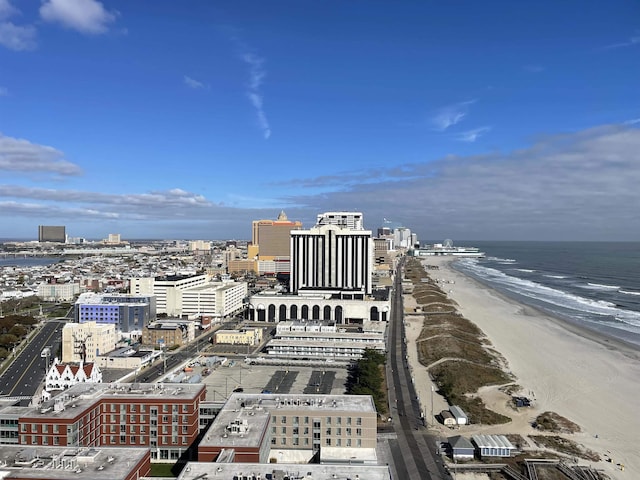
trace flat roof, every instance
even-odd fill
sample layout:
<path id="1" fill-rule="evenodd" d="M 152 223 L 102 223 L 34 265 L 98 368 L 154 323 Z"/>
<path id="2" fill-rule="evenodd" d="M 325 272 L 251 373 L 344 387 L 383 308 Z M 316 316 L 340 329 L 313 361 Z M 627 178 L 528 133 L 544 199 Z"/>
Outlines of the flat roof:
<path id="1" fill-rule="evenodd" d="M 261 440 L 270 423 L 271 415 L 267 410 L 258 405 L 254 405 L 250 407 L 237 409 L 227 408 L 222 408 L 200 442 L 199 447 L 216 446 L 221 446 L 225 448 L 244 447 L 252 447 L 259 448 L 261 444 Z M 237 424 L 239 432 L 235 434 L 230 427 L 234 422 Z"/>
<path id="2" fill-rule="evenodd" d="M 66 418 L 74 418 L 101 399 L 109 399 L 140 400 L 164 402 L 168 400 L 191 400 L 196 398 L 205 387 L 204 384 L 136 383 L 113 383 L 109 384 L 95 383 L 81 383 L 71 387 L 62 393 L 41 404 L 37 407 L 25 407 L 20 417 L 25 418 L 41 418 L 45 417 Z"/>
<path id="3" fill-rule="evenodd" d="M 6 462 L 5 466 L 0 467 L 0 478 L 56 479 L 65 480 L 71 478 L 82 480 L 125 480 L 133 468 L 149 454 L 148 448 L 126 447 L 128 448 L 108 447 L 76 448 L 48 446 L 18 446 L 0 445 L 0 457 Z"/>
<path id="4" fill-rule="evenodd" d="M 502 435 L 489 435 L 479 434 L 477 435 L 472 435 L 471 440 L 480 448 L 493 448 L 512 449 L 517 448 L 510 442 L 506 436 Z"/>
<path id="5" fill-rule="evenodd" d="M 274 480 L 281 480 L 286 477 L 303 479 L 308 476 L 314 480 L 325 480 L 350 478 L 355 480 L 356 476 L 364 480 L 392 480 L 388 466 L 366 465 L 352 465 L 344 464 L 336 465 L 304 464 L 293 464 L 279 463 L 275 464 L 245 463 L 230 463 L 188 462 L 177 480 L 195 480 L 205 478 L 205 474 L 209 478 L 232 479 L 236 477 L 242 478 L 251 475 L 255 476 L 260 475 L 263 479 L 270 478 Z"/>
<path id="6" fill-rule="evenodd" d="M 225 405 L 224 409 L 239 409 L 241 404 L 248 406 L 258 405 L 268 411 L 274 411 L 278 409 L 293 409 L 301 411 L 320 412 L 327 412 L 334 411 L 360 413 L 376 413 L 375 405 L 371 396 L 367 395 L 325 395 L 303 394 L 259 394 L 233 393 Z"/>

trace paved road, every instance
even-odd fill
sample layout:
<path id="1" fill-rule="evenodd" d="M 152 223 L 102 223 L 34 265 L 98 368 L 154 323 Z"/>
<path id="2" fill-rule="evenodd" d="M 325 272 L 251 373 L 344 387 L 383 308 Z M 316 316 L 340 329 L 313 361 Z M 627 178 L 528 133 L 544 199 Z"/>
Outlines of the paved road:
<path id="1" fill-rule="evenodd" d="M 51 349 L 51 356 L 48 361 L 52 362 L 54 357 L 60 346 L 61 342 L 62 329 L 66 322 L 58 320 L 50 320 L 43 325 L 39 331 L 24 348 L 13 362 L 0 378 L 0 395 L 33 397 L 45 377 L 45 366 L 46 358 L 41 357 L 42 350 L 48 345 Z"/>
<path id="2" fill-rule="evenodd" d="M 395 470 L 399 479 L 446 479 L 451 478 L 444 469 L 441 458 L 435 452 L 437 437 L 430 434 L 424 427 L 419 405 L 406 360 L 406 351 L 405 338 L 403 330 L 403 308 L 401 280 L 404 261 L 402 261 L 396 273 L 392 301 L 392 308 L 389 328 L 387 373 L 389 392 L 389 401 L 397 439 L 389 441 Z"/>

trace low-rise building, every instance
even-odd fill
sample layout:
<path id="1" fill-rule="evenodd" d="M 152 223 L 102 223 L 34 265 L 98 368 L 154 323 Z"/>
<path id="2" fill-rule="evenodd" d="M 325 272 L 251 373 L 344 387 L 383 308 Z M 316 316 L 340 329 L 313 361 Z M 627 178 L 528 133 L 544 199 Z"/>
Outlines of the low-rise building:
<path id="1" fill-rule="evenodd" d="M 0 478 L 16 480 L 67 480 L 72 478 L 79 480 L 135 480 L 148 476 L 150 472 L 150 453 L 148 448 L 123 448 L 111 447 L 71 449 L 61 446 L 14 446 L 2 445 L 0 449 L 0 457 L 3 461 L 0 465 Z"/>
<path id="2" fill-rule="evenodd" d="M 48 279 L 48 280 L 38 285 L 37 294 L 42 300 L 50 302 L 68 302 L 73 300 L 76 295 L 80 294 L 80 286 L 79 282 L 74 282 L 58 283 L 53 279 Z"/>
<path id="3" fill-rule="evenodd" d="M 244 328 L 239 330 L 218 330 L 214 335 L 214 342 L 218 344 L 245 345 L 249 345 L 253 346 L 258 345 L 262 342 L 263 334 L 263 330 L 260 328 Z"/>
<path id="4" fill-rule="evenodd" d="M 80 296 L 75 305 L 75 319 L 77 323 L 95 322 L 99 324 L 114 324 L 118 332 L 140 332 L 148 323 L 156 318 L 156 301 L 154 295 L 116 294 L 105 294 L 85 293 Z"/>
<path id="5" fill-rule="evenodd" d="M 141 341 L 143 345 L 157 345 L 161 339 L 166 346 L 176 345 L 181 346 L 187 344 L 195 339 L 195 322 L 181 319 L 162 319 L 151 323 L 144 327 L 142 333 Z"/>
<path id="6" fill-rule="evenodd" d="M 473 435 L 471 438 L 472 443 L 477 447 L 481 458 L 492 457 L 511 457 L 511 452 L 516 450 L 516 448 L 505 435 Z"/>
<path id="7" fill-rule="evenodd" d="M 65 390 L 79 383 L 102 383 L 102 373 L 97 365 L 93 363 L 86 363 L 80 362 L 79 364 L 61 363 L 55 358 L 53 364 L 47 373 L 45 380 L 45 391 L 48 392 L 58 390 Z"/>
<path id="8" fill-rule="evenodd" d="M 451 406 L 449 410 L 455 419 L 458 426 L 459 425 L 465 425 L 469 423 L 468 417 L 462 409 L 458 406 Z"/>
<path id="9" fill-rule="evenodd" d="M 448 438 L 448 442 L 451 448 L 452 456 L 453 460 L 469 460 L 474 458 L 475 447 L 468 439 L 462 436 L 458 435 L 453 437 Z"/>
<path id="10" fill-rule="evenodd" d="M 283 462 L 306 463 L 319 452 L 321 460 L 329 463 L 376 464 L 376 453 L 377 413 L 371 396 L 343 395 L 301 395 L 250 394 L 236 393 L 231 395 L 200 443 L 198 449 L 198 459 L 205 462 L 216 461 L 222 455 L 232 455 L 236 462 Z M 265 454 L 269 450 L 268 461 Z M 234 446 L 242 447 L 235 451 Z"/>
<path id="11" fill-rule="evenodd" d="M 137 350 L 131 347 L 122 347 L 100 356 L 96 357 L 96 363 L 102 368 L 132 369 L 139 369 L 144 366 L 152 363 L 155 359 L 161 355 L 161 350 Z"/>

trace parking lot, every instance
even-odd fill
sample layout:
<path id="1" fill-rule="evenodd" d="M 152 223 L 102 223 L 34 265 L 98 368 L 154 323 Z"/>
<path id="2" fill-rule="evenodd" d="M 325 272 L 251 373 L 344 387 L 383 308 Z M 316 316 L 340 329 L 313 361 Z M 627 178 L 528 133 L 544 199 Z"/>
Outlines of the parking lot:
<path id="1" fill-rule="evenodd" d="M 234 390 L 241 389 L 246 393 L 260 393 L 267 390 L 272 393 L 293 394 L 307 393 L 340 395 L 345 393 L 345 385 L 347 377 L 347 370 L 339 368 L 322 370 L 317 367 L 294 367 L 251 365 L 246 365 L 241 362 L 236 362 L 231 366 L 219 366 L 210 369 L 211 373 L 201 379 L 207 386 L 207 400 L 221 401 L 228 397 Z M 194 373 L 200 373 L 201 368 L 195 367 Z"/>

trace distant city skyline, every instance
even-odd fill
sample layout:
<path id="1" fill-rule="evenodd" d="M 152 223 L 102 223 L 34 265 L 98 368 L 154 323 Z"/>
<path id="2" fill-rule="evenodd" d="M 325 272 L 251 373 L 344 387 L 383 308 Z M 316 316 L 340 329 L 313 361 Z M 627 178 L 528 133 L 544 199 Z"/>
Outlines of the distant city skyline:
<path id="1" fill-rule="evenodd" d="M 365 228 L 374 231 L 388 222 L 410 228 L 420 239 L 489 240 L 640 240 L 640 223 L 636 219 L 640 196 L 640 97 L 637 86 L 640 76 L 640 3 L 628 0 L 607 4 L 593 0 L 557 2 L 401 2 L 325 2 L 240 0 L 224 4 L 202 0 L 138 2 L 118 0 L 0 0 L 0 213 L 0 238 L 38 239 L 38 225 L 66 225 L 67 236 L 101 239 L 116 231 L 124 239 L 251 239 L 252 221 L 276 217 L 281 210 L 310 229 L 320 211 L 363 211 Z"/>

